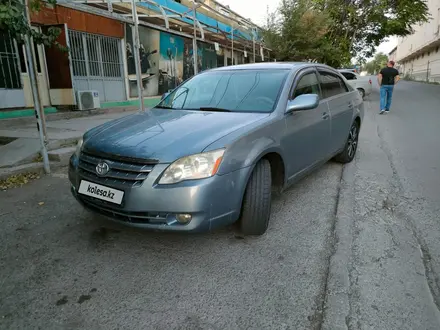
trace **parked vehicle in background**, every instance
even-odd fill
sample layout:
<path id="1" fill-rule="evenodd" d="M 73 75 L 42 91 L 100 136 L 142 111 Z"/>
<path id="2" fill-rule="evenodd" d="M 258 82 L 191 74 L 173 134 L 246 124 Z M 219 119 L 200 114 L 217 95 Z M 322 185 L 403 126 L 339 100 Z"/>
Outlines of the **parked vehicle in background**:
<path id="1" fill-rule="evenodd" d="M 341 70 L 348 71 L 356 73 L 359 71 L 355 68 L 341 68 L 337 70 Z"/>
<path id="2" fill-rule="evenodd" d="M 364 111 L 362 98 L 343 78 L 337 71 L 327 66 L 310 63 L 260 63 L 219 68 L 196 75 L 166 95 L 154 109 L 122 118 L 95 128 L 85 133 L 70 161 L 69 172 L 72 193 L 83 206 L 97 215 L 135 227 L 183 232 L 206 231 L 238 221 L 244 235 L 261 235 L 267 230 L 270 216 L 272 191 L 280 192 L 332 158 L 342 163 L 351 162 L 355 156 Z"/>
<path id="3" fill-rule="evenodd" d="M 359 92 L 363 99 L 367 95 L 371 94 L 372 90 L 372 79 L 366 76 L 361 76 L 360 74 L 350 71 L 352 70 L 347 70 L 343 69 L 345 70 L 338 70 L 346 79 L 351 86 Z"/>

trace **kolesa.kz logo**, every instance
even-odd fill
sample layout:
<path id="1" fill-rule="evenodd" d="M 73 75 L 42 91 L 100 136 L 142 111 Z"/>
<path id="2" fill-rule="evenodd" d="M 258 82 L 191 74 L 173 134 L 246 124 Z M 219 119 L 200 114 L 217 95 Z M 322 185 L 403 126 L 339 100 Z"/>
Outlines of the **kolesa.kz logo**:
<path id="1" fill-rule="evenodd" d="M 100 189 L 96 186 L 93 186 L 89 185 L 87 189 L 87 192 L 90 193 L 100 196 L 105 197 L 109 197 L 107 198 L 113 199 L 114 195 L 114 193 L 109 190 L 104 190 Z"/>

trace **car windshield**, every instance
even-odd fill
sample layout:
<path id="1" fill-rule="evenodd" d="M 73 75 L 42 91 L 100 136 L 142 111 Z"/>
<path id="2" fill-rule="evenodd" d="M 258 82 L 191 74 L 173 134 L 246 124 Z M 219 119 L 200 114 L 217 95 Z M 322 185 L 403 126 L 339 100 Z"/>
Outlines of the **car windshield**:
<path id="1" fill-rule="evenodd" d="M 203 73 L 192 78 L 177 88 L 161 101 L 157 107 L 161 108 L 174 109 L 209 111 L 244 112 L 272 112 L 277 104 L 278 97 L 289 70 L 226 70 L 224 71 L 215 71 Z"/>

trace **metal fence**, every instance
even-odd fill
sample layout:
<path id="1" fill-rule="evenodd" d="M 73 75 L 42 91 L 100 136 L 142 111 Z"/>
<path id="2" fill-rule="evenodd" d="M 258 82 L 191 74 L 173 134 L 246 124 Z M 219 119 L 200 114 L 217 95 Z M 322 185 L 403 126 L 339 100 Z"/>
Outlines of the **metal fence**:
<path id="1" fill-rule="evenodd" d="M 405 77 L 410 79 L 419 81 L 436 82 L 440 82 L 440 59 L 436 60 L 428 60 L 424 63 L 418 64 L 407 63 L 401 66 L 401 74 Z"/>
<path id="2" fill-rule="evenodd" d="M 69 37 L 75 88 L 77 90 L 98 90 L 102 96 L 101 100 L 106 101 L 117 101 L 125 99 L 125 82 L 123 72 L 123 60 L 121 48 L 121 39 L 110 37 L 69 30 Z"/>
<path id="3" fill-rule="evenodd" d="M 22 89 L 21 82 L 20 73 L 18 67 L 18 59 L 16 50 L 16 46 L 14 41 L 9 34 L 4 32 L 0 31 L 0 88 L 5 89 Z"/>

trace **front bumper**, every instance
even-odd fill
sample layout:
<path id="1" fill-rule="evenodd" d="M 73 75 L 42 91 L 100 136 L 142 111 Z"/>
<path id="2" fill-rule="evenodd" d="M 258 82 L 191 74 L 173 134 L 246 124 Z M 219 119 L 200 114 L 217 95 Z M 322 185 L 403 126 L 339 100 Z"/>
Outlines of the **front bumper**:
<path id="1" fill-rule="evenodd" d="M 73 195 L 85 208 L 110 220 L 132 227 L 169 231 L 198 232 L 208 231 L 218 227 L 225 226 L 234 222 L 239 218 L 242 200 L 248 176 L 249 167 L 220 176 L 216 175 L 207 179 L 187 181 L 172 185 L 158 185 L 157 182 L 159 177 L 169 164 L 157 164 L 140 186 L 125 188 L 104 183 L 99 179 L 93 180 L 83 175 L 78 167 L 78 160 L 74 154 L 70 160 L 69 171 L 69 179 L 71 183 L 71 191 Z M 82 179 L 98 184 L 125 191 L 121 205 L 116 205 L 77 193 Z M 176 219 L 176 214 L 191 214 L 192 218 L 188 224 L 180 224 Z"/>

